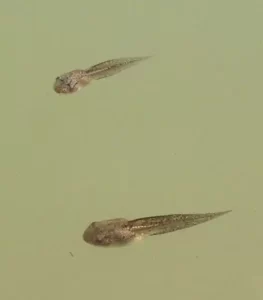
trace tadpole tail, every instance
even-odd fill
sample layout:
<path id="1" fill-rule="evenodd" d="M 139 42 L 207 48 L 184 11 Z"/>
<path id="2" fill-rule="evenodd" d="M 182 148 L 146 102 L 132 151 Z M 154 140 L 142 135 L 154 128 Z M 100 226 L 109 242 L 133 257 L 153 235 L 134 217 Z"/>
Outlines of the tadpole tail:
<path id="1" fill-rule="evenodd" d="M 156 216 L 138 219 L 129 221 L 129 226 L 131 226 L 131 230 L 137 234 L 150 235 L 158 235 L 167 233 L 188 228 L 201 224 L 221 216 L 227 213 L 231 212 L 231 210 L 220 212 L 211 213 L 195 214 L 177 214 L 160 216 Z"/>
<path id="2" fill-rule="evenodd" d="M 147 56 L 143 57 L 138 57 L 122 58 L 109 60 L 95 65 L 85 70 L 89 76 L 93 79 L 97 80 L 111 76 L 112 76 L 128 68 L 137 64 L 143 60 L 150 58 L 150 56 Z"/>

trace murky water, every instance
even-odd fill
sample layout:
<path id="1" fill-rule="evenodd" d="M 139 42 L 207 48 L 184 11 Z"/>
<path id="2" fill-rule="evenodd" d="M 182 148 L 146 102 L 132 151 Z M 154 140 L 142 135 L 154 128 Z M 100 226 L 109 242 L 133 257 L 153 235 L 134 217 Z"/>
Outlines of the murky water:
<path id="1" fill-rule="evenodd" d="M 262 299 L 263 272 L 260 263 L 263 251 L 262 226 L 262 176 L 263 172 L 262 111 L 262 75 L 263 45 L 261 36 L 263 4 L 257 1 L 237 4 L 233 1 L 149 1 L 62 1 L 16 1 L 1 4 L 1 111 L 0 121 L 1 151 L 0 168 L 1 282 L 0 298 L 11 300 L 106 299 L 144 299 L 177 298 L 181 300 Z M 192 228 L 143 240 L 128 247 L 104 249 L 90 246 L 82 240 L 82 233 L 91 222 L 116 218 L 135 219 L 153 215 L 204 213 L 231 210 L 231 214 Z M 64 96 L 56 94 L 53 89 L 55 77 L 70 70 L 86 68 L 103 61 L 121 57 L 154 56 L 146 62 L 112 77 L 97 81 L 75 94 Z"/>

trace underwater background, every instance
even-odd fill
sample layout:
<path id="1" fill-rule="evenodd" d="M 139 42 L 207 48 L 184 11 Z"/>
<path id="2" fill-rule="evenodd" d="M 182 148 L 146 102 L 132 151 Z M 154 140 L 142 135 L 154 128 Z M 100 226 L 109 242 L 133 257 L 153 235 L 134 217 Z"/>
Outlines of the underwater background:
<path id="1" fill-rule="evenodd" d="M 254 0 L 245 2 L 196 0 L 182 1 L 119 0 L 103 1 L 48 1 L 14 1 L 0 3 L 1 63 L 0 158 L 0 236 L 1 252 L 0 261 L 1 299 L 11 300 L 134 299 L 178 299 L 182 300 L 263 299 L 263 270 L 261 265 L 263 249 L 262 227 L 263 191 L 262 187 L 263 165 L 262 113 L 263 109 L 262 75 L 263 59 L 263 2 Z M 163 214 L 216 212 L 231 209 L 230 214 L 199 226 L 169 234 L 153 237 L 126 247 L 107 249 L 94 247 L 82 241 L 82 234 L 90 222 L 121 217 L 130 219 Z M 74 95 L 62 96 L 53 91 L 54 79 L 61 74 L 79 68 L 86 68 L 111 58 L 142 56 L 152 56 L 152 58 L 115 76 L 95 82 Z"/>

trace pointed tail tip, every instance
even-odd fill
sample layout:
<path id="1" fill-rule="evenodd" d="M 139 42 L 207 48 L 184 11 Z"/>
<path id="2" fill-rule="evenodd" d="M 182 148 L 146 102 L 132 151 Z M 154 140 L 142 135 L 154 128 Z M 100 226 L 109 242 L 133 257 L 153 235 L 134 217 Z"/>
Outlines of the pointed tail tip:
<path id="1" fill-rule="evenodd" d="M 227 214 L 226 213 L 232 212 L 232 210 L 228 210 L 221 213 Z"/>
<path id="2" fill-rule="evenodd" d="M 225 210 L 227 211 L 223 211 L 216 213 L 217 216 L 221 216 L 226 214 L 232 212 L 232 210 Z"/>

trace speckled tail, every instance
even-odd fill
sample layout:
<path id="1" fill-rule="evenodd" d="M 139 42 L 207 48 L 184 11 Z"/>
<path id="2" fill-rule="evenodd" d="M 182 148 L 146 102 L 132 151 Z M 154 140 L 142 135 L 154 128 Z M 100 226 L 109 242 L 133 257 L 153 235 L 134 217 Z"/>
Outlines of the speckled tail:
<path id="1" fill-rule="evenodd" d="M 150 56 L 146 56 L 148 57 L 140 57 L 122 58 L 110 60 L 97 64 L 88 69 L 85 70 L 89 76 L 93 79 L 97 80 L 112 76 L 128 68 L 137 64 L 143 60 L 150 58 Z"/>

